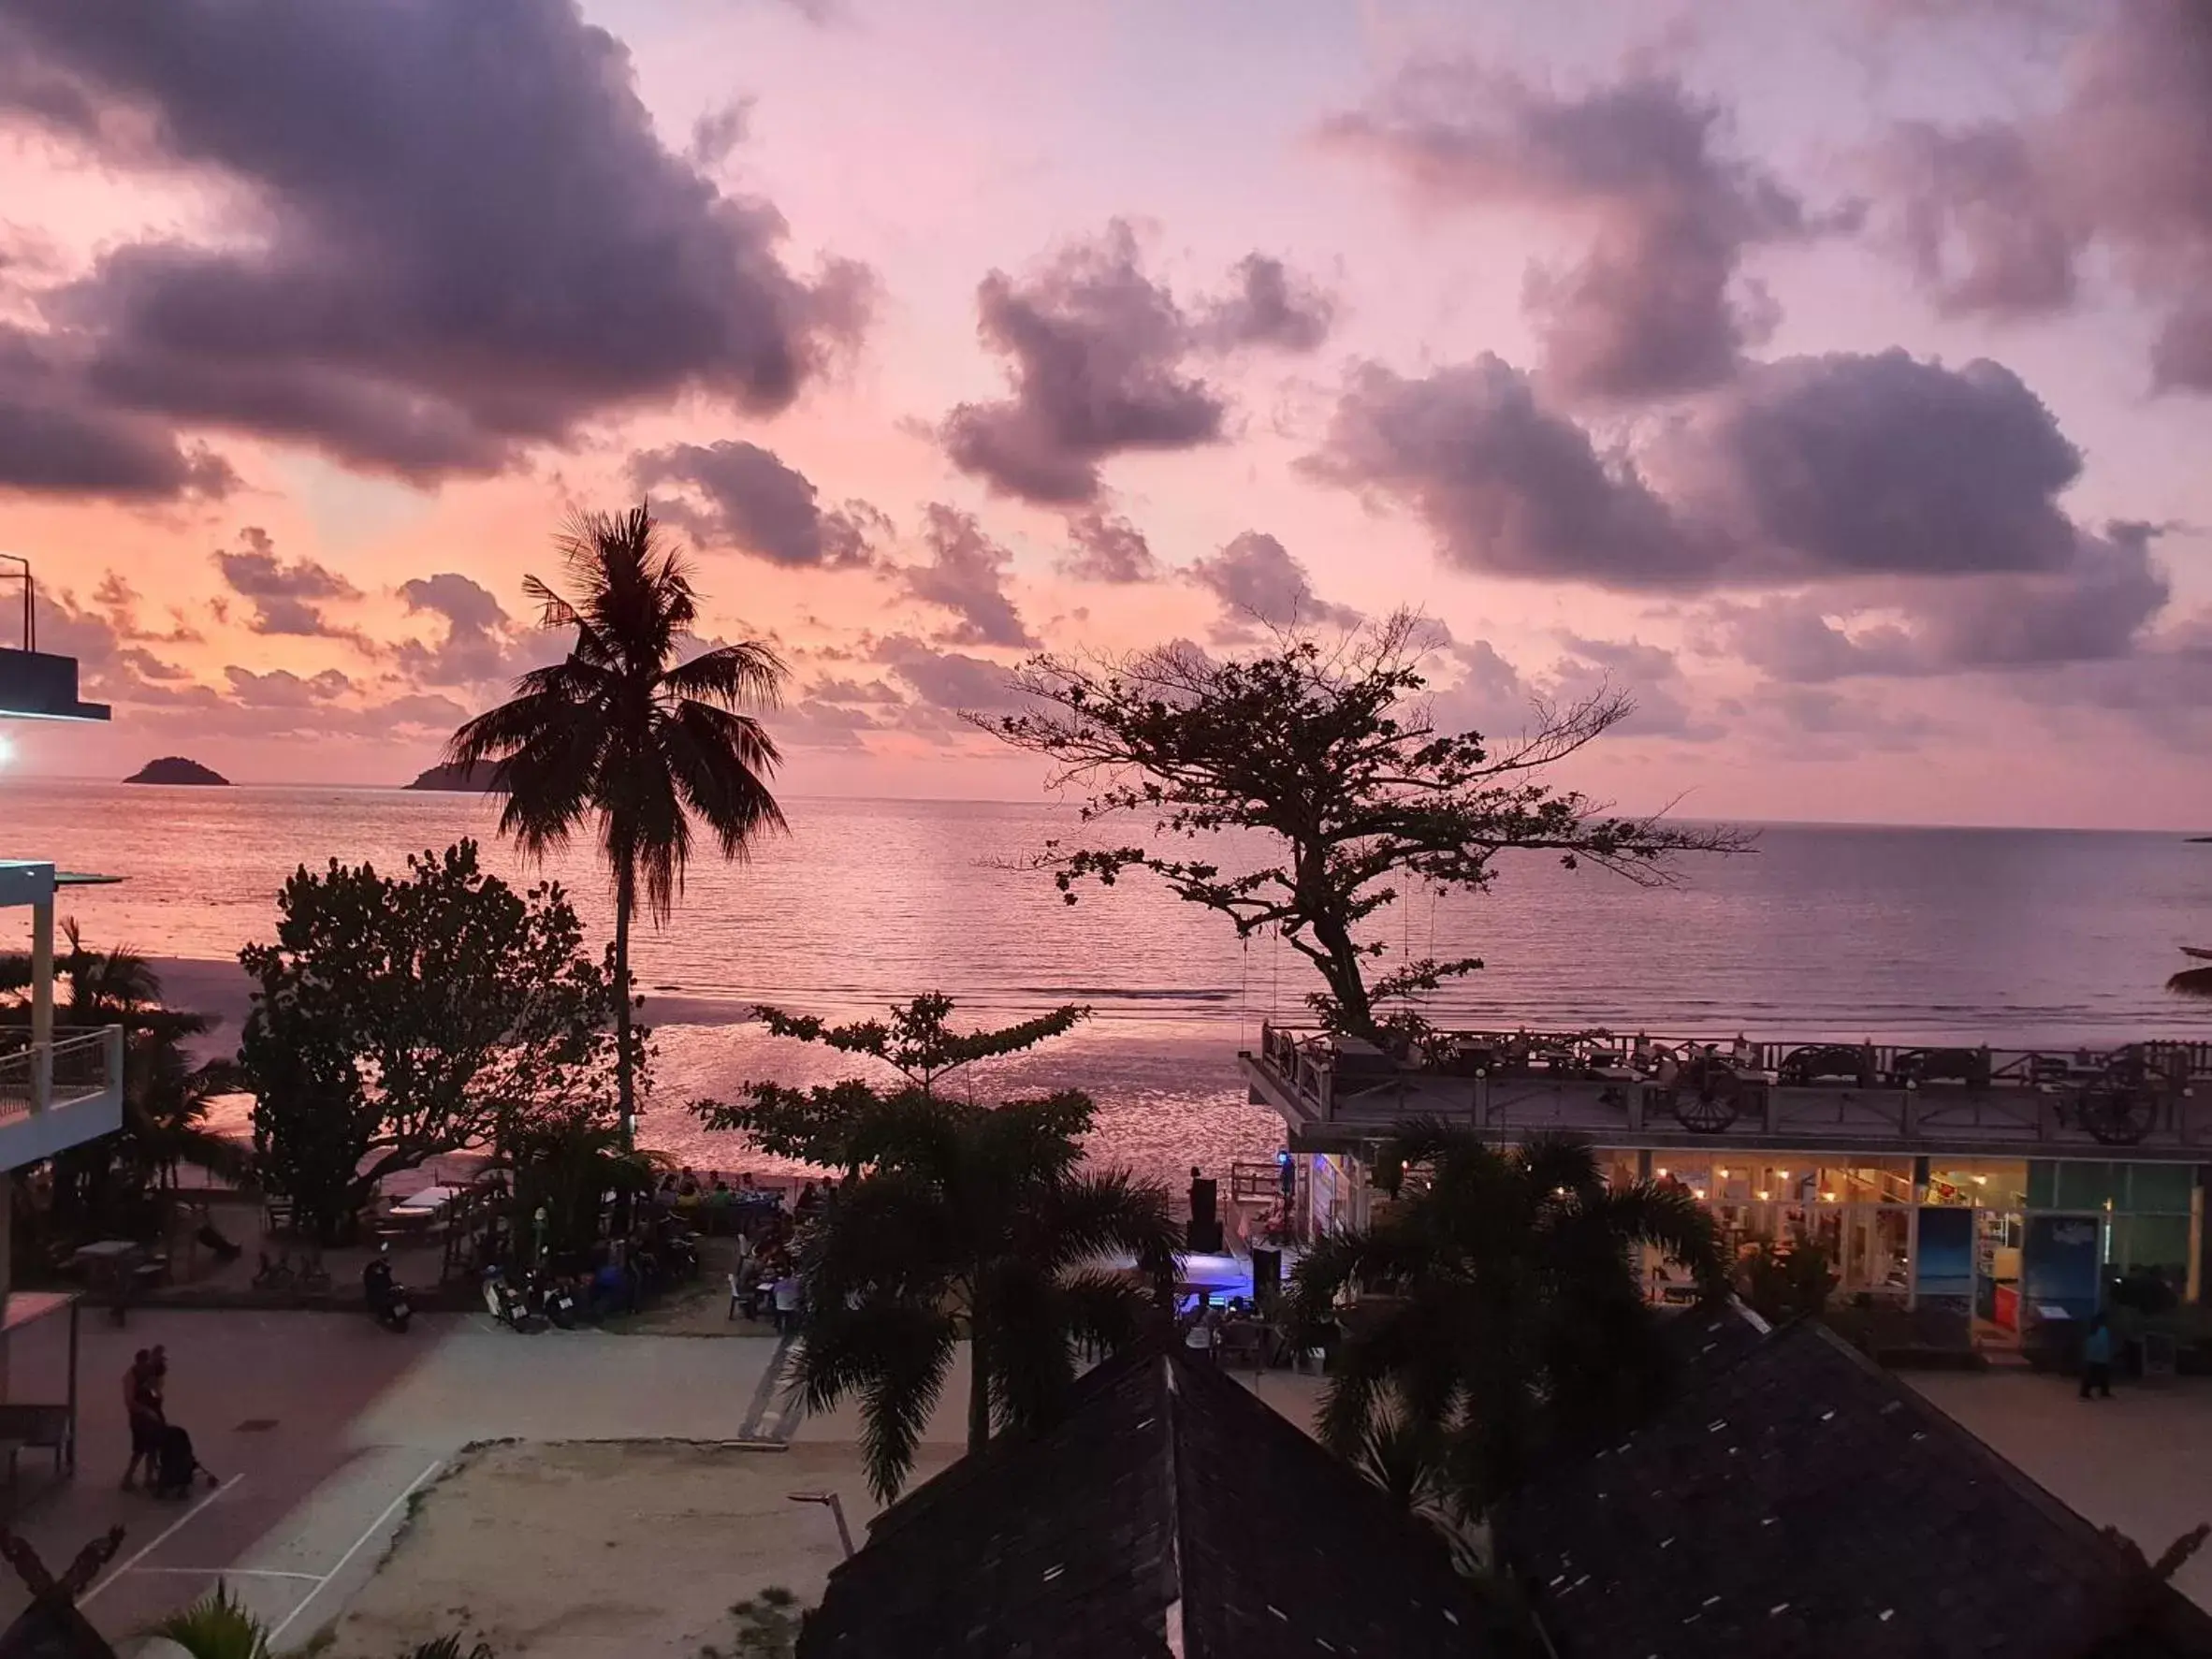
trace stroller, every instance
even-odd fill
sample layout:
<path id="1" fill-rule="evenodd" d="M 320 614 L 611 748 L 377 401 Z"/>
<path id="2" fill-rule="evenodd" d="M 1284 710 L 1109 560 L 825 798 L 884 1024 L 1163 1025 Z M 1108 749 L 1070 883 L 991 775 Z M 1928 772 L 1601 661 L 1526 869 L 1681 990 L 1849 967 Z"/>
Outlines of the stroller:
<path id="1" fill-rule="evenodd" d="M 181 1426 L 166 1423 L 158 1432 L 153 1474 L 148 1489 L 153 1497 L 181 1498 L 189 1494 L 196 1476 L 204 1476 L 211 1489 L 220 1483 L 216 1475 L 198 1463 L 190 1433 Z"/>

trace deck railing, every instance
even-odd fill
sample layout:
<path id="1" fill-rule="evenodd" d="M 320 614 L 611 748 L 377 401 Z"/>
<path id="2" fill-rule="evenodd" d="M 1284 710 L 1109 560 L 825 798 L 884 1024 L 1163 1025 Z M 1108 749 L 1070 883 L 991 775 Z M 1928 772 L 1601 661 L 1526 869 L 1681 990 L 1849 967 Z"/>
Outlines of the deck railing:
<path id="1" fill-rule="evenodd" d="M 1853 1137 L 1885 1136 L 1910 1141 L 1927 1133 L 2038 1140 L 2081 1137 L 2108 1145 L 2133 1145 L 2152 1137 L 2212 1144 L 2212 1042 L 2148 1041 L 2102 1048 L 2043 1049 L 1758 1041 L 1586 1032 L 1437 1032 L 1390 1052 L 1315 1030 L 1279 1027 L 1263 1024 L 1256 1066 L 1310 1119 L 1370 1118 L 1396 1099 L 1410 1113 L 1459 1104 L 1497 1126 L 1600 1128 L 1617 1118 L 1623 1127 L 1717 1134 L 1739 1125 L 1775 1133 L 1833 1126 Z"/>
<path id="2" fill-rule="evenodd" d="M 120 1086 L 123 1058 L 121 1026 L 60 1028 L 51 1043 L 36 1044 L 21 1027 L 0 1033 L 0 1121 L 52 1107 L 97 1098 Z"/>

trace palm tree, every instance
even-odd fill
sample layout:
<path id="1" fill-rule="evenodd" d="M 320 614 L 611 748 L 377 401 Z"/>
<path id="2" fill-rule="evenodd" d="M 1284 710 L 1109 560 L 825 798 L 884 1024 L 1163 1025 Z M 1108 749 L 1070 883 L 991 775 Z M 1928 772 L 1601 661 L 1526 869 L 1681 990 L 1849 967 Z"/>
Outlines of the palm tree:
<path id="1" fill-rule="evenodd" d="M 1083 1354 L 1110 1350 L 1133 1339 L 1147 1322 L 1157 1286 L 1171 1282 L 1179 1239 L 1165 1190 L 1120 1172 L 1078 1173 L 1079 1137 L 1090 1122 L 1090 1102 L 1076 1093 L 985 1108 L 911 1095 L 868 1126 L 863 1173 L 836 1191 L 804 1253 L 807 1317 L 795 1386 L 809 1411 L 828 1409 L 849 1393 L 860 1398 L 863 1450 L 872 1490 L 887 1502 L 902 1485 L 961 1338 L 971 1344 L 967 1442 L 973 1452 L 997 1431 L 1034 1431 L 1056 1419 Z M 1113 1256 L 1133 1258 L 1142 1280 L 1110 1265 Z"/>
<path id="2" fill-rule="evenodd" d="M 576 826 L 592 818 L 615 889 L 618 1124 L 626 1142 L 633 1132 L 636 1102 L 629 964 L 631 923 L 641 892 L 655 923 L 665 922 L 684 883 L 695 816 L 712 832 L 725 859 L 742 859 L 757 835 L 786 826 L 767 783 L 781 757 L 749 706 L 774 706 L 787 672 L 768 645 L 746 640 L 677 661 L 699 613 L 687 562 L 642 504 L 624 515 L 581 514 L 557 540 L 569 580 L 565 596 L 533 575 L 524 583 L 546 629 L 575 631 L 567 659 L 520 677 L 512 700 L 463 724 L 447 744 L 446 760 L 465 765 L 494 764 L 508 796 L 499 827 L 533 859 L 566 844 Z"/>
<path id="3" fill-rule="evenodd" d="M 1477 1516 L 1519 1480 L 1530 1450 L 1550 1437 L 1619 1426 L 1654 1404 L 1666 1379 L 1656 1316 L 1643 1299 L 1635 1262 L 1636 1246 L 1652 1245 L 1717 1291 L 1724 1272 L 1714 1221 L 1687 1193 L 1645 1182 L 1608 1186 L 1586 1142 L 1549 1135 L 1506 1151 L 1434 1122 L 1403 1127 L 1397 1148 L 1404 1164 L 1426 1166 L 1428 1180 L 1368 1229 L 1319 1241 L 1295 1272 L 1293 1321 L 1310 1332 L 1331 1324 L 1346 1289 L 1364 1293 L 1346 1315 L 1337 1367 L 1323 1396 L 1317 1428 L 1323 1442 L 1410 1502 L 1426 1489 L 1402 1466 L 1415 1451 L 1442 1463 L 1442 1477 L 1463 1513 Z"/>

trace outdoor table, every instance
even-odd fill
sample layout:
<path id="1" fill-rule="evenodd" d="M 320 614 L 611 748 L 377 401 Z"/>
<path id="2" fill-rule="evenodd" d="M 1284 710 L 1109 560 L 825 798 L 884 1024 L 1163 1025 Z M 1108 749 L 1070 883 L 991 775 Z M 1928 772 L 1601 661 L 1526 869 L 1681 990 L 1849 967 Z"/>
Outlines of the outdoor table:
<path id="1" fill-rule="evenodd" d="M 142 1252 L 142 1247 L 133 1240 L 109 1239 L 80 1246 L 71 1255 L 71 1265 L 83 1270 L 88 1285 L 105 1284 L 111 1295 L 111 1309 L 115 1323 L 123 1324 L 130 1274 Z"/>
<path id="2" fill-rule="evenodd" d="M 462 1193 L 463 1189 L 447 1186 L 432 1185 L 393 1203 L 390 1213 L 395 1216 L 413 1218 L 418 1216 L 435 1217 L 443 1214 Z"/>

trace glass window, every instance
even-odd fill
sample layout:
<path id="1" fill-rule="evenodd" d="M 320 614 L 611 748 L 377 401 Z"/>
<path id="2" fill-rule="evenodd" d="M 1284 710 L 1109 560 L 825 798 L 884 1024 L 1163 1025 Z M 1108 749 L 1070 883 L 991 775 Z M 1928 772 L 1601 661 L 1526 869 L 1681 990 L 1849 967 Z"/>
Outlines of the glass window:
<path id="1" fill-rule="evenodd" d="M 2027 1206 L 2030 1193 L 2029 1165 L 2025 1161 L 1955 1159 L 1942 1161 L 1929 1169 L 1928 1203 L 1968 1204 L 1982 1208 L 2009 1210 Z"/>
<path id="2" fill-rule="evenodd" d="M 2187 1283 L 2190 1220 L 2185 1215 L 2116 1215 L 2110 1231 L 2108 1265 L 2115 1273 L 2157 1269 L 2176 1288 Z"/>
<path id="3" fill-rule="evenodd" d="M 2132 1212 L 2187 1215 L 2190 1209 L 2195 1175 L 2193 1167 L 2186 1164 L 2139 1163 L 2122 1167 L 2127 1171 L 2126 1191 L 2117 1201 L 2117 1207 Z"/>

